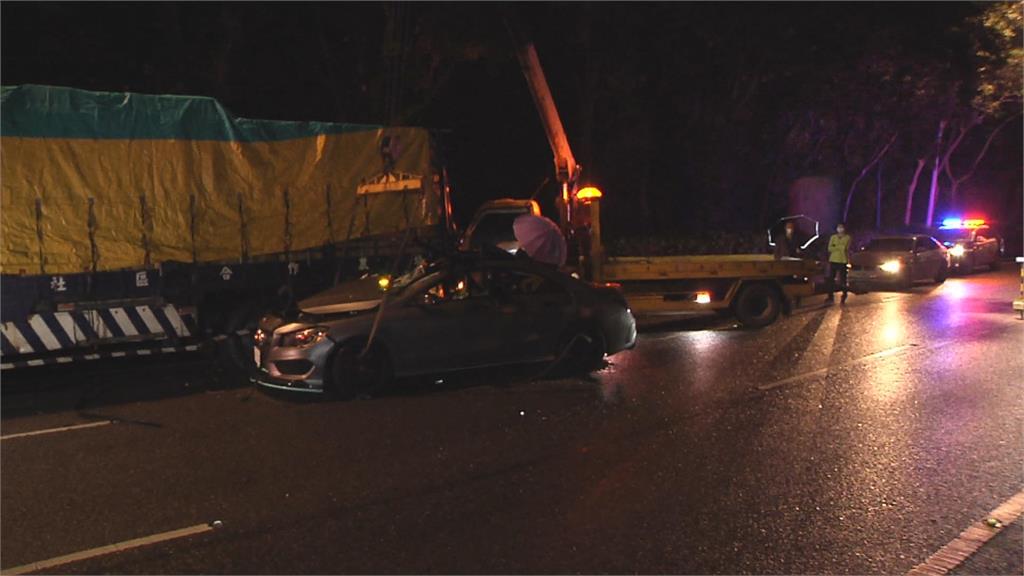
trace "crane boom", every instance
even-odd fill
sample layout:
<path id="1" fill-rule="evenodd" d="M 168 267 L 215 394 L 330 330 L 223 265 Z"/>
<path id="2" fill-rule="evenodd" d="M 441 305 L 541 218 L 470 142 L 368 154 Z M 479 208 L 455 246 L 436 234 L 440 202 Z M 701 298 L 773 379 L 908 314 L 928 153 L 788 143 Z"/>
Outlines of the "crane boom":
<path id="1" fill-rule="evenodd" d="M 563 191 L 567 192 L 575 183 L 580 169 L 575 160 L 553 98 L 533 44 L 526 43 L 517 47 L 517 56 L 542 122 L 553 153 L 556 177 L 563 185 Z"/>

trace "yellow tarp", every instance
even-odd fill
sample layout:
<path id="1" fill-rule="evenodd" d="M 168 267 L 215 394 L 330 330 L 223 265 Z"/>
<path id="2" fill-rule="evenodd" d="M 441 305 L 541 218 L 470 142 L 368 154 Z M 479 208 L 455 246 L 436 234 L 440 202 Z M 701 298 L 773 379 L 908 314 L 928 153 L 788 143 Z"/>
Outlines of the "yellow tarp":
<path id="1" fill-rule="evenodd" d="M 276 141 L 251 142 L 167 139 L 140 140 L 13 137 L 0 137 L 0 173 L 2 252 L 0 271 L 6 274 L 71 273 L 91 270 L 95 257 L 97 271 L 145 266 L 147 243 L 151 264 L 170 261 L 234 261 L 253 256 L 308 249 L 351 238 L 435 224 L 439 217 L 439 200 L 432 181 L 429 134 L 418 128 L 390 128 Z M 424 190 L 356 194 L 360 183 L 381 177 L 385 167 L 380 149 L 384 136 L 400 144 L 391 146 L 394 162 L 391 173 L 420 178 Z"/>

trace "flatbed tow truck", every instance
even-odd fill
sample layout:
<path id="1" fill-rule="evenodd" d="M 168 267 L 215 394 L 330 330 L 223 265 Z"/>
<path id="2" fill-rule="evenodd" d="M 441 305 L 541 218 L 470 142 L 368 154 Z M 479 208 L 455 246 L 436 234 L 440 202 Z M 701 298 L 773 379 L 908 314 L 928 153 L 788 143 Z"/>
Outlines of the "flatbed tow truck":
<path id="1" fill-rule="evenodd" d="M 813 260 L 790 258 L 777 259 L 769 254 L 682 255 L 678 256 L 606 256 L 601 239 L 600 218 L 601 191 L 593 187 L 580 187 L 580 168 L 576 163 L 533 44 L 517 41 L 517 56 L 540 116 L 553 153 L 556 177 L 561 185 L 561 194 L 556 202 L 559 212 L 559 225 L 577 259 L 571 267 L 575 273 L 592 282 L 617 284 L 622 289 L 633 312 L 638 315 L 713 311 L 721 315 L 734 317 L 745 327 L 757 328 L 773 323 L 781 313 L 788 313 L 802 298 L 815 294 L 813 278 L 823 274 L 822 264 Z M 510 207 L 518 205 L 523 213 L 530 213 L 536 205 L 532 200 L 501 199 L 493 202 L 507 220 Z M 488 204 L 479 210 L 471 228 L 479 228 L 483 218 L 497 217 Z"/>

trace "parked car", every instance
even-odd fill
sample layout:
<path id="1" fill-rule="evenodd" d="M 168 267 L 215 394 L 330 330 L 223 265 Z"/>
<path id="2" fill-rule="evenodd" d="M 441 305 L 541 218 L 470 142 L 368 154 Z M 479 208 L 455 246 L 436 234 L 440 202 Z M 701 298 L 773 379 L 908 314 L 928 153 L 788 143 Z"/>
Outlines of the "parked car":
<path id="1" fill-rule="evenodd" d="M 964 274 L 971 274 L 978 266 L 986 266 L 991 270 L 997 269 L 1001 255 L 1002 245 L 1000 239 L 995 236 L 990 226 L 981 221 L 968 220 L 945 224 L 934 234 L 948 249 L 953 269 Z"/>
<path id="2" fill-rule="evenodd" d="M 940 283 L 944 282 L 950 269 L 950 258 L 945 247 L 930 235 L 890 235 L 872 238 L 868 243 L 852 254 L 848 279 L 851 290 L 858 292 L 879 288 L 907 288 L 920 281 Z"/>
<path id="3" fill-rule="evenodd" d="M 462 257 L 422 266 L 402 279 L 374 276 L 343 283 L 298 303 L 299 313 L 289 320 L 278 315 L 264 316 L 254 337 L 254 353 L 258 371 L 252 380 L 263 387 L 321 393 L 326 392 L 347 399 L 385 386 L 391 378 L 518 363 L 559 362 L 586 372 L 599 368 L 604 357 L 636 346 L 636 324 L 623 296 L 615 286 L 587 283 L 526 258 L 495 254 L 486 258 Z"/>

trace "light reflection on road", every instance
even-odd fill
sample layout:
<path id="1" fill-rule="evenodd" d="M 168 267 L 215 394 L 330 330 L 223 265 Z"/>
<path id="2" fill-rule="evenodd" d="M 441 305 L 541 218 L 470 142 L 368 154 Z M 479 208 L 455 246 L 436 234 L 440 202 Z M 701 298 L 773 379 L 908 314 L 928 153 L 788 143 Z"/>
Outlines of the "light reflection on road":
<path id="1" fill-rule="evenodd" d="M 892 300 L 882 304 L 881 322 L 877 332 L 880 343 L 886 348 L 897 346 L 905 344 L 907 331 L 906 330 L 905 319 L 906 313 L 903 309 L 903 300 Z"/>

